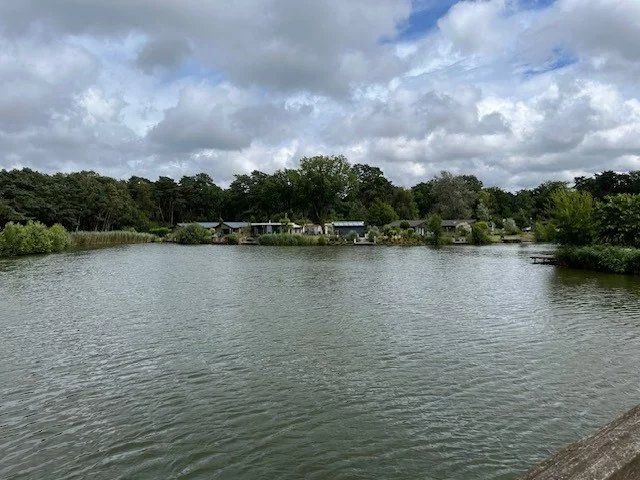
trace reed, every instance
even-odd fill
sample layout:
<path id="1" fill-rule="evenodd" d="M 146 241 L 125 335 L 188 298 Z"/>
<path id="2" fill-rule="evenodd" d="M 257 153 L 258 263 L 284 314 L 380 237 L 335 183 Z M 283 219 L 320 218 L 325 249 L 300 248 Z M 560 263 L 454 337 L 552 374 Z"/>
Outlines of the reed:
<path id="1" fill-rule="evenodd" d="M 89 248 L 114 245 L 142 243 L 150 243 L 155 241 L 157 237 L 153 234 L 128 231 L 79 231 L 70 233 L 72 245 L 78 248 Z"/>
<path id="2" fill-rule="evenodd" d="M 319 246 L 326 245 L 326 239 L 321 236 L 309 236 L 294 234 L 266 234 L 258 237 L 258 241 L 259 245 L 272 246 Z"/>

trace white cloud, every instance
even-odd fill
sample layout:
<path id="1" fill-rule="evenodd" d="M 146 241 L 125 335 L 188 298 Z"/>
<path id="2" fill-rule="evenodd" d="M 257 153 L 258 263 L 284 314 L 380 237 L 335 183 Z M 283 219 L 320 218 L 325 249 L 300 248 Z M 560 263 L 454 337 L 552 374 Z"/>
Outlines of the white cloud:
<path id="1" fill-rule="evenodd" d="M 294 166 L 298 157 L 318 153 L 344 153 L 354 162 L 378 164 L 395 182 L 410 185 L 444 169 L 479 175 L 484 181 L 518 189 L 550 178 L 569 179 L 574 175 L 605 169 L 638 168 L 640 147 L 640 51 L 635 47 L 640 34 L 640 3 L 623 0 L 559 0 L 545 9 L 523 9 L 517 0 L 460 1 L 432 29 L 421 37 L 392 42 L 410 12 L 411 1 L 344 1 L 252 0 L 204 3 L 194 0 L 76 1 L 62 0 L 32 0 L 21 2 L 0 2 L 0 148 L 0 167 L 25 166 L 48 170 L 94 169 L 112 175 L 180 175 L 204 170 L 225 185 L 234 173 Z"/>

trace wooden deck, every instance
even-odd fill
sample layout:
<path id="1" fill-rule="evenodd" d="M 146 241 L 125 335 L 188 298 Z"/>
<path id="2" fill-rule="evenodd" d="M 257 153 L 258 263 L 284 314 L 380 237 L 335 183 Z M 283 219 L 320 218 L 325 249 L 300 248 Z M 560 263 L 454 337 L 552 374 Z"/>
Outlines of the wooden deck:
<path id="1" fill-rule="evenodd" d="M 536 255 L 530 257 L 533 261 L 534 264 L 555 265 L 559 263 L 554 255 Z"/>

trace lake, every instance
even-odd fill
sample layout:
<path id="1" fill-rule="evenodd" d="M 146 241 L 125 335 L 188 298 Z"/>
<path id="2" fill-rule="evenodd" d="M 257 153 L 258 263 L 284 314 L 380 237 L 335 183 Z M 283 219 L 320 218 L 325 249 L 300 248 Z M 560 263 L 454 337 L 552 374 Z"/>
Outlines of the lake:
<path id="1" fill-rule="evenodd" d="M 151 244 L 0 261 L 0 479 L 68 478 L 311 479 L 511 479 L 558 448 L 590 432 L 640 402 L 640 279 L 532 265 L 528 256 L 548 250 L 545 246 L 507 246 L 431 248 L 186 246 Z"/>

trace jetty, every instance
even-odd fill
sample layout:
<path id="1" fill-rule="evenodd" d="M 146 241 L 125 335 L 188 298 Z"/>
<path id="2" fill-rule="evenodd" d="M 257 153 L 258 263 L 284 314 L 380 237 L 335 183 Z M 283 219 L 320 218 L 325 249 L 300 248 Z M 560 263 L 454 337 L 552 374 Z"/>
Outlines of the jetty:
<path id="1" fill-rule="evenodd" d="M 640 404 L 616 419 L 592 435 L 564 448 L 523 475 L 517 480 L 640 480 Z"/>
<path id="2" fill-rule="evenodd" d="M 554 265 L 558 265 L 558 261 L 554 255 L 535 255 L 530 257 L 532 260 L 534 264 Z"/>

